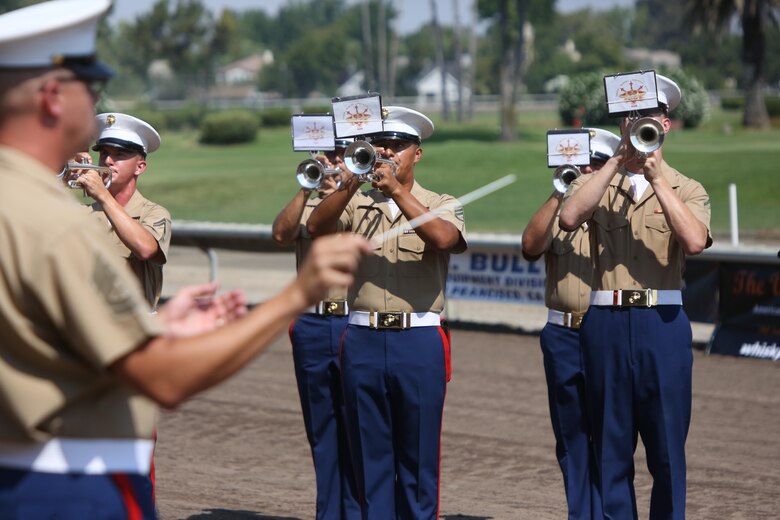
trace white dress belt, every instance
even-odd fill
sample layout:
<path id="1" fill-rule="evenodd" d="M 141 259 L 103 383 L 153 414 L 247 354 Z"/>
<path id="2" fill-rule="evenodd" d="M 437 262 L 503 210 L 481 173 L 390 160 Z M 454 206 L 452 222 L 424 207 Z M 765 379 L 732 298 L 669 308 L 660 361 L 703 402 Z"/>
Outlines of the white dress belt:
<path id="1" fill-rule="evenodd" d="M 323 300 L 314 305 L 304 309 L 303 313 L 308 314 L 313 314 L 331 316 L 346 316 L 349 312 L 348 304 L 346 300 Z"/>
<path id="2" fill-rule="evenodd" d="M 628 289 L 616 290 L 600 290 L 591 292 L 590 300 L 590 304 L 598 306 L 649 307 L 660 305 L 682 305 L 682 298 L 680 290 L 629 289 Z"/>
<path id="3" fill-rule="evenodd" d="M 548 309 L 548 323 L 565 327 L 576 329 L 580 328 L 584 313 L 580 313 L 564 312 L 552 309 Z"/>
<path id="4" fill-rule="evenodd" d="M 377 329 L 407 329 L 412 327 L 435 326 L 440 326 L 441 322 L 440 314 L 433 312 L 421 312 L 417 313 L 413 312 L 393 311 L 350 311 L 348 320 L 350 324 L 369 327 Z"/>
<path id="5" fill-rule="evenodd" d="M 104 474 L 117 472 L 149 475 L 154 443 L 152 439 L 93 439 L 71 438 L 54 438 L 44 442 L 18 442 L 0 441 L 0 467 L 19 469 L 50 473 L 59 473 Z"/>

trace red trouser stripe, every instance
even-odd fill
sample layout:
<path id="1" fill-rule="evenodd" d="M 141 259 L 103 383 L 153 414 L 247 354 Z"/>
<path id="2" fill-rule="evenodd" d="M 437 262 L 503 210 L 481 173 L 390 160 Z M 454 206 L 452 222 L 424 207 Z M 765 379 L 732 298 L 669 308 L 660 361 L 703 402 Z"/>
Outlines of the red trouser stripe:
<path id="1" fill-rule="evenodd" d="M 112 478 L 116 484 L 122 496 L 122 500 L 125 506 L 128 520 L 143 520 L 143 517 L 141 509 L 136 499 L 131 482 L 125 474 L 111 474 Z"/>
<path id="2" fill-rule="evenodd" d="M 449 336 L 443 327 L 439 326 L 438 330 L 441 336 L 442 341 L 444 350 L 445 367 L 446 375 L 446 381 L 449 382 L 451 378 L 452 371 L 451 364 L 451 347 L 450 340 Z"/>

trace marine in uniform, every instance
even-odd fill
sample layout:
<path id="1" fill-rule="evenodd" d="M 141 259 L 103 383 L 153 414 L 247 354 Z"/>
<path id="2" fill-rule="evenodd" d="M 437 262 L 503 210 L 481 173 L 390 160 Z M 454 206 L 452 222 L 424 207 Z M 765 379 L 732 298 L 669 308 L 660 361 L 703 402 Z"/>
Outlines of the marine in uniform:
<path id="1" fill-rule="evenodd" d="M 560 227 L 572 230 L 584 222 L 589 224 L 594 273 L 589 308 L 582 323 L 580 335 L 588 408 L 604 518 L 622 519 L 637 518 L 633 479 L 637 433 L 642 437 L 653 482 L 650 509 L 650 519 L 684 519 L 685 513 L 686 474 L 685 445 L 691 414 L 692 337 L 690 322 L 683 311 L 681 293 L 686 255 L 696 255 L 711 245 L 709 197 L 700 183 L 681 174 L 662 159 L 662 147 L 644 155 L 637 152 L 629 138 L 634 121 L 622 119 L 620 147 L 602 169 L 584 179 L 575 180 L 565 199 L 560 215 Z M 681 102 L 680 88 L 666 77 L 657 74 L 659 108 L 644 109 L 639 115 L 654 118 L 668 133 L 672 124 L 667 114 Z"/>
<path id="2" fill-rule="evenodd" d="M 438 519 L 439 493 L 440 434 L 445 393 L 450 371 L 449 341 L 441 323 L 449 255 L 465 251 L 463 210 L 455 198 L 428 191 L 415 181 L 414 168 L 422 156 L 421 140 L 433 134 L 433 124 L 425 115 L 405 107 L 387 106 L 382 132 L 365 136 L 375 148 L 378 156 L 393 163 L 377 166 L 369 192 L 358 191 L 363 179 L 352 176 L 341 190 L 320 203 L 309 218 L 307 228 L 315 236 L 336 231 L 339 226 L 373 240 L 374 255 L 362 262 L 348 298 L 352 303 L 341 349 L 342 382 L 351 454 L 355 468 L 363 518 Z M 432 211 L 434 217 L 413 229 L 407 223 Z"/>
<path id="3" fill-rule="evenodd" d="M 580 355 L 580 326 L 589 302 L 592 268 L 588 225 L 584 223 L 574 231 L 561 230 L 558 217 L 564 193 L 556 189 L 528 223 L 522 235 L 522 249 L 525 259 L 534 260 L 544 255 L 546 278 L 545 303 L 548 309 L 548 320 L 540 335 L 552 427 L 556 442 L 556 455 L 563 477 L 570 520 L 600 519 L 600 501 L 595 484 L 591 478 L 590 448 Z M 590 128 L 591 164 L 580 169 L 584 175 L 599 169 L 613 155 L 620 141 L 619 137 L 609 131 Z"/>
<path id="4" fill-rule="evenodd" d="M 94 134 L 94 105 L 99 97 L 99 87 L 113 74 L 94 57 L 97 21 L 110 8 L 109 0 L 59 0 L 35 5 L 0 15 L 0 356 L 0 519 L 57 518 L 64 519 L 155 518 L 150 494 L 143 493 L 149 469 L 156 404 L 174 408 L 185 399 L 228 378 L 264 350 L 304 307 L 320 299 L 329 285 L 349 283 L 362 253 L 370 251 L 364 239 L 348 235 L 313 243 L 310 255 L 294 282 L 259 308 L 248 312 L 240 294 L 213 296 L 214 285 L 186 289 L 177 294 L 154 317 L 134 278 L 94 219 L 89 217 L 56 176 L 65 161 L 90 144 Z M 205 302 L 197 298 L 208 294 L 213 298 Z"/>
<path id="5" fill-rule="evenodd" d="M 99 175 L 91 170 L 79 177 L 79 183 L 85 190 L 86 194 L 96 201 L 90 205 L 91 212 L 109 232 L 117 252 L 127 263 L 140 282 L 148 303 L 154 310 L 159 300 L 163 283 L 163 266 L 166 262 L 171 238 L 171 216 L 166 208 L 145 198 L 137 188 L 138 178 L 147 170 L 147 155 L 157 150 L 160 145 L 160 136 L 151 125 L 135 117 L 120 113 L 104 113 L 96 117 L 99 133 L 97 141 L 92 149 L 100 153 L 99 164 L 112 169 L 112 181 L 107 189 Z"/>
<path id="6" fill-rule="evenodd" d="M 357 501 L 343 415 L 339 361 L 339 350 L 349 311 L 346 287 L 335 287 L 329 291 L 327 298 L 308 308 L 294 321 L 289 330 L 296 378 L 307 437 L 311 449 L 317 487 L 316 516 L 317 520 L 336 519 L 360 519 L 360 507 Z M 321 201 L 336 190 L 342 174 L 324 176 L 319 186 L 313 189 L 302 187 L 276 218 L 272 227 L 273 240 L 282 245 L 295 243 L 296 265 L 300 265 L 308 253 L 312 238 L 305 226 L 309 216 Z M 343 169 L 344 151 L 351 141 L 336 139 L 335 150 L 327 152 L 321 158 L 328 169 Z M 310 197 L 314 189 L 316 197 Z"/>

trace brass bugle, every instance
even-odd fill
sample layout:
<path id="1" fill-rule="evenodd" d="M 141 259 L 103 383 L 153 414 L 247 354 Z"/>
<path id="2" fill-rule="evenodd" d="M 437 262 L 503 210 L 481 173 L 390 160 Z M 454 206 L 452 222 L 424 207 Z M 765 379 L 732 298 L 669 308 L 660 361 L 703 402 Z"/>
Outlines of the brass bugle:
<path id="1" fill-rule="evenodd" d="M 665 134 L 663 126 L 660 122 L 651 117 L 644 117 L 633 122 L 629 132 L 630 141 L 637 153 L 637 157 L 645 157 L 662 146 L 664 140 Z"/>
<path id="2" fill-rule="evenodd" d="M 575 179 L 581 175 L 581 170 L 576 165 L 564 164 L 565 165 L 558 166 L 553 173 L 553 184 L 556 191 L 560 193 L 566 193 L 567 189 Z"/>
<path id="3" fill-rule="evenodd" d="M 112 180 L 112 173 L 109 167 L 90 164 L 72 163 L 67 163 L 61 174 L 68 186 L 73 189 L 84 188 L 78 180 L 79 176 L 84 173 L 84 170 L 89 170 L 96 171 L 101 177 L 106 188 L 110 187 Z"/>
<path id="4" fill-rule="evenodd" d="M 335 175 L 341 173 L 341 169 L 329 169 L 321 162 L 315 159 L 311 158 L 300 162 L 296 170 L 296 176 L 299 183 L 302 187 L 310 190 L 314 190 L 319 188 L 326 175 Z"/>
<path id="5" fill-rule="evenodd" d="M 357 140 L 349 144 L 346 149 L 344 159 L 345 164 L 349 170 L 353 173 L 362 181 L 373 181 L 377 178 L 374 175 L 377 162 L 390 165 L 395 173 L 396 166 L 394 162 L 388 159 L 379 157 L 374 147 L 366 141 L 361 140 Z"/>

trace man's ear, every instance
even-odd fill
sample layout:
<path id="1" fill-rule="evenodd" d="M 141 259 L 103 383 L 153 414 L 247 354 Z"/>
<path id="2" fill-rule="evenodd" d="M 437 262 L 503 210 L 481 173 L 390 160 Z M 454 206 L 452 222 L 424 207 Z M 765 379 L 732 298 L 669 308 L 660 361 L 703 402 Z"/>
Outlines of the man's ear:
<path id="1" fill-rule="evenodd" d="M 40 105 L 43 116 L 48 119 L 58 119 L 62 116 L 63 110 L 63 101 L 61 95 L 61 83 L 57 80 L 52 78 L 45 81 L 40 88 L 39 95 Z"/>
<path id="2" fill-rule="evenodd" d="M 663 119 L 662 123 L 664 130 L 665 133 L 667 133 L 671 130 L 672 126 L 672 124 L 671 120 L 668 116 Z"/>
<path id="3" fill-rule="evenodd" d="M 137 162 L 136 167 L 134 174 L 136 177 L 138 176 L 144 172 L 147 166 L 147 164 L 146 160 L 142 158 Z"/>

